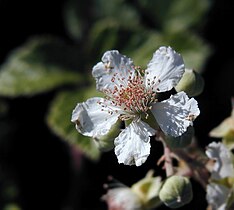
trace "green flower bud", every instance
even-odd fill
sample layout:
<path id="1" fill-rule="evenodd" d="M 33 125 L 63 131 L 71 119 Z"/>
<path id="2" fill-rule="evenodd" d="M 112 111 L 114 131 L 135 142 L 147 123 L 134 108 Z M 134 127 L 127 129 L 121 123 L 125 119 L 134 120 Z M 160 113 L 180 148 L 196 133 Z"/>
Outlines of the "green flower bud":
<path id="1" fill-rule="evenodd" d="M 94 138 L 94 141 L 99 149 L 104 152 L 106 152 L 112 150 L 114 147 L 114 139 L 118 136 L 121 131 L 121 125 L 122 121 L 120 120 L 118 120 L 111 128 L 109 132 L 109 133 L 104 136 L 102 136 L 98 138 Z"/>
<path id="2" fill-rule="evenodd" d="M 161 204 L 161 202 L 159 198 L 159 194 L 161 186 L 162 186 L 161 177 L 153 177 L 153 171 L 149 171 L 146 176 L 146 177 L 134 184 L 131 188 L 134 193 L 137 194 L 143 204 L 143 206 L 147 209 L 155 208 Z"/>
<path id="3" fill-rule="evenodd" d="M 185 69 L 185 72 L 182 77 L 180 81 L 175 88 L 177 92 L 183 91 L 187 93 L 190 97 L 199 95 L 200 94 L 201 94 L 204 88 L 204 80 L 201 75 L 196 72 L 196 71 L 189 69 Z"/>
<path id="4" fill-rule="evenodd" d="M 192 190 L 192 186 L 188 178 L 181 176 L 172 176 L 168 178 L 167 178 L 162 187 L 160 191 L 159 196 L 162 202 L 167 206 L 171 208 L 178 208 L 188 203 L 192 200 L 193 194 Z"/>
<path id="5" fill-rule="evenodd" d="M 167 144 L 170 148 L 182 148 L 187 146 L 191 144 L 193 136 L 194 136 L 194 128 L 191 126 L 187 128 L 187 131 L 180 136 L 178 137 L 168 136 L 167 135 L 165 140 Z"/>

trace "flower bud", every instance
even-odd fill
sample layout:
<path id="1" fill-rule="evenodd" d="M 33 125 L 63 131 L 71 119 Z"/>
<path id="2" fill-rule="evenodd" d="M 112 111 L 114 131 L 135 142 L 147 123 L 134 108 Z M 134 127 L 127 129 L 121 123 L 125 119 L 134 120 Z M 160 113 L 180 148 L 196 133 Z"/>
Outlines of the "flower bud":
<path id="1" fill-rule="evenodd" d="M 106 194 L 102 196 L 102 200 L 106 202 L 109 210 L 115 210 L 113 209 L 124 210 L 141 210 L 143 209 L 141 200 L 138 195 L 134 193 L 131 189 L 120 182 L 114 179 L 112 178 L 114 177 L 109 177 L 108 182 L 110 183 L 104 184 L 104 188 L 107 189 L 107 193 Z"/>
<path id="2" fill-rule="evenodd" d="M 192 200 L 193 195 L 192 188 L 191 184 L 188 178 L 181 176 L 172 176 L 168 178 L 167 178 L 162 187 L 160 191 L 159 196 L 162 202 L 167 206 L 171 208 L 178 208 L 188 203 Z"/>
<path id="3" fill-rule="evenodd" d="M 185 69 L 185 72 L 182 77 L 180 81 L 175 88 L 177 92 L 183 91 L 187 93 L 190 97 L 196 96 L 202 93 L 202 92 L 204 88 L 204 81 L 201 75 L 195 71 L 191 69 Z"/>
<path id="4" fill-rule="evenodd" d="M 187 128 L 187 131 L 180 136 L 176 137 L 170 136 L 166 136 L 166 139 L 165 140 L 167 144 L 170 148 L 182 148 L 188 146 L 192 141 L 192 139 L 194 135 L 194 128 L 191 126 Z"/>
<path id="5" fill-rule="evenodd" d="M 115 209 L 122 210 L 142 210 L 142 206 L 140 200 L 137 195 L 132 192 L 129 188 L 125 187 L 122 187 L 118 188 L 110 189 L 107 194 L 102 197 L 102 200 L 106 201 L 109 210 Z"/>
<path id="6" fill-rule="evenodd" d="M 106 152 L 112 150 L 114 147 L 114 139 L 118 136 L 121 131 L 121 125 L 122 121 L 120 120 L 118 120 L 111 128 L 109 132 L 105 135 L 98 138 L 94 138 L 94 141 L 99 149 L 104 152 Z"/>
<path id="7" fill-rule="evenodd" d="M 161 204 L 161 202 L 159 198 L 159 192 L 162 185 L 161 178 L 162 177 L 153 177 L 153 171 L 149 171 L 146 176 L 146 177 L 134 184 L 131 188 L 134 193 L 138 195 L 142 202 L 144 207 L 147 209 L 151 209 L 156 207 Z"/>

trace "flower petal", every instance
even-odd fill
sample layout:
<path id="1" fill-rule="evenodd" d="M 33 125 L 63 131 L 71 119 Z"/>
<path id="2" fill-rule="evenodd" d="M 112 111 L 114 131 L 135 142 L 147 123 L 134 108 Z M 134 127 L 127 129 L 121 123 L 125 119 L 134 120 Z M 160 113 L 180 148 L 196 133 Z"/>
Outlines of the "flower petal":
<path id="1" fill-rule="evenodd" d="M 214 165 L 213 170 L 211 174 L 211 178 L 214 179 L 220 179 L 228 177 L 234 177 L 234 173 L 233 156 L 232 154 L 225 145 L 220 142 L 219 143 L 213 142 L 209 144 L 206 151 L 207 156 L 211 159 L 213 159 L 216 161 Z"/>
<path id="2" fill-rule="evenodd" d="M 93 76 L 96 80 L 96 86 L 97 90 L 102 91 L 102 92 L 108 89 L 113 90 L 115 85 L 119 86 L 120 84 L 119 83 L 127 85 L 127 81 L 130 75 L 130 72 L 134 72 L 134 65 L 132 60 L 124 55 L 120 54 L 117 50 L 111 50 L 113 51 L 109 51 L 105 52 L 102 58 L 102 62 L 100 62 L 94 66 L 92 72 Z"/>
<path id="3" fill-rule="evenodd" d="M 230 197 L 230 192 L 232 191 L 223 185 L 218 184 L 214 183 L 211 183 L 207 185 L 207 190 L 206 199 L 208 203 L 212 208 L 212 209 L 217 210 L 225 210 L 227 206 L 228 201 L 228 197 Z"/>
<path id="4" fill-rule="evenodd" d="M 80 103 L 79 102 L 73 111 L 71 121 L 75 123 L 76 123 L 76 129 L 82 134 L 89 137 L 98 138 L 107 134 L 113 125 L 117 122 L 119 114 L 118 109 L 114 107 L 108 106 L 109 101 L 105 99 L 97 97 L 96 97 L 88 99 L 86 102 Z M 102 105 L 104 104 L 108 104 L 106 106 Z"/>
<path id="5" fill-rule="evenodd" d="M 143 164 L 146 160 L 148 156 L 150 153 L 150 137 L 148 136 L 151 136 L 155 134 L 155 130 L 153 129 L 147 124 L 141 121 L 138 122 L 134 121 L 129 126 L 125 128 L 115 140 L 115 153 L 118 159 L 119 164 L 120 163 L 124 163 L 126 165 L 134 165 L 139 166 Z"/>
<path id="6" fill-rule="evenodd" d="M 115 188 L 108 190 L 107 194 L 106 194 L 101 198 L 106 201 L 108 205 L 108 209 L 112 210 L 116 209 L 121 210 L 142 210 L 142 204 L 140 198 L 133 192 L 132 192 L 130 188 L 126 187 L 118 187 L 120 188 Z"/>
<path id="7" fill-rule="evenodd" d="M 189 99 L 185 92 L 180 92 L 171 96 L 169 99 L 153 104 L 152 108 L 152 112 L 163 132 L 169 135 L 176 137 L 180 136 L 184 133 L 185 133 L 188 127 L 193 125 L 193 121 L 200 113 L 197 103 L 197 101 L 193 98 Z"/>
<path id="8" fill-rule="evenodd" d="M 168 91 L 175 87 L 180 80 L 184 73 L 185 69 L 184 63 L 182 58 L 180 54 L 176 53 L 171 47 L 161 47 L 154 53 L 153 57 L 149 63 L 146 70 L 145 79 L 145 84 L 147 88 L 153 88 L 154 91 L 159 92 L 163 92 Z"/>

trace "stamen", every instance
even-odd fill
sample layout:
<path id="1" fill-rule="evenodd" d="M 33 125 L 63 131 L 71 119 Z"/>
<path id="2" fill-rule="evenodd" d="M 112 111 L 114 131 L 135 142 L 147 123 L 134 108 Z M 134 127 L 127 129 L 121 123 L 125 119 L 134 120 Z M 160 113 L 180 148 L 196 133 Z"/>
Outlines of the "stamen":
<path id="1" fill-rule="evenodd" d="M 145 84 L 144 75 L 149 74 L 147 71 L 143 70 L 138 66 L 130 68 L 128 71 L 128 75 L 125 75 L 124 72 L 117 72 L 113 74 L 111 81 L 114 85 L 112 86 L 115 88 L 106 90 L 107 98 L 109 102 L 112 106 L 116 106 L 125 111 L 127 114 L 121 114 L 120 119 L 123 120 L 127 120 L 143 116 L 147 119 L 149 115 L 147 112 L 152 108 L 151 103 L 157 102 L 157 99 L 155 98 L 156 94 L 150 86 L 154 85 L 156 82 L 156 76 L 152 80 L 147 78 L 147 83 L 150 88 L 146 89 Z M 107 105 L 107 102 L 104 101 L 101 105 L 104 105 L 104 111 L 106 111 L 110 114 L 116 113 L 116 110 L 114 110 Z"/>

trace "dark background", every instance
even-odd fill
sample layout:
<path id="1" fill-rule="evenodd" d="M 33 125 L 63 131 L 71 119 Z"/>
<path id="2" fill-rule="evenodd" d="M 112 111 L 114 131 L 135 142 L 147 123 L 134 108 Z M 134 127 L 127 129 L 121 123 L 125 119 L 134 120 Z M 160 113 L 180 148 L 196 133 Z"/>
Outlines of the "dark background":
<path id="1" fill-rule="evenodd" d="M 14 131 L 9 134 L 8 142 L 2 142 L 0 148 L 1 174 L 4 178 L 0 183 L 3 190 L 6 182 L 17 186 L 17 196 L 12 199 L 4 197 L 4 193 L 1 193 L 0 208 L 9 201 L 18 202 L 23 210 L 44 209 L 57 210 L 62 209 L 66 210 L 89 209 L 93 210 L 106 209 L 105 203 L 100 202 L 100 197 L 105 192 L 102 187 L 108 175 L 113 175 L 124 183 L 130 185 L 142 178 L 152 165 L 156 157 L 161 155 L 156 153 L 161 145 L 153 144 L 152 148 L 153 152 L 146 164 L 140 168 L 118 165 L 113 151 L 104 154 L 98 163 L 94 163 L 83 157 L 81 162 L 75 168 L 74 157 L 69 145 L 53 135 L 44 122 L 49 102 L 54 95 L 53 90 L 48 93 L 39 95 L 29 98 L 20 98 L 8 99 L 9 109 L 6 121 L 10 122 Z M 205 90 L 198 98 L 201 114 L 195 123 L 196 133 L 199 143 L 203 148 L 214 139 L 208 138 L 208 132 L 231 113 L 231 98 L 234 94 L 234 34 L 233 30 L 234 12 L 233 1 L 223 0 L 215 0 L 207 18 L 199 33 L 212 47 L 213 52 L 206 62 L 203 75 L 205 82 Z M 29 36 L 40 34 L 53 34 L 69 41 L 61 13 L 64 0 L 53 1 L 39 0 L 32 1 L 0 0 L 0 63 L 4 61 L 9 52 L 26 41 Z M 194 198 L 192 202 L 181 209 L 206 209 L 205 192 L 197 183 L 193 182 L 194 192 Z M 79 171 L 80 164 L 82 164 L 82 171 Z M 163 206 L 159 209 L 168 209 Z M 16 121 L 21 123 L 16 125 Z"/>

